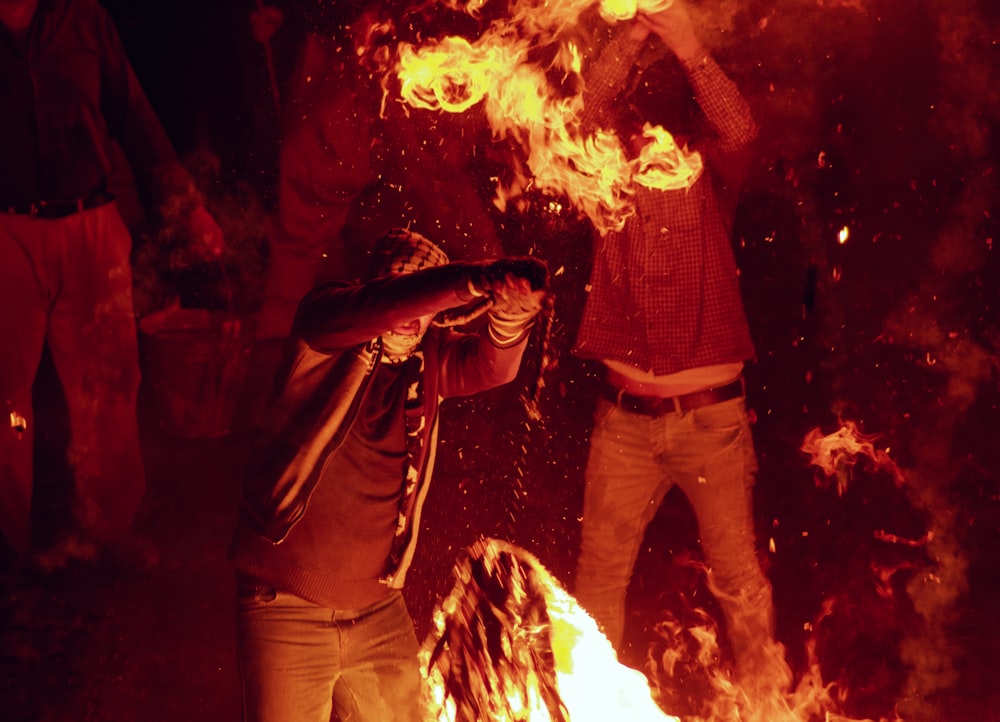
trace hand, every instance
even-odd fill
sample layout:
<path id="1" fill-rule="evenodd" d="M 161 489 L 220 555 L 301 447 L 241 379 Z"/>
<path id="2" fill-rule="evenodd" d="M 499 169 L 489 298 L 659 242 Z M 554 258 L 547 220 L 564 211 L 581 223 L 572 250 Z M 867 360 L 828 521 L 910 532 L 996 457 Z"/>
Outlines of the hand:
<path id="1" fill-rule="evenodd" d="M 664 9 L 652 14 L 641 14 L 636 17 L 638 23 L 643 25 L 656 34 L 675 54 L 682 61 L 694 58 L 704 50 L 695 32 L 693 23 L 684 0 L 674 0 Z"/>
<path id="2" fill-rule="evenodd" d="M 548 281 L 548 270 L 546 264 L 537 258 L 525 256 L 526 257 L 511 257 L 488 262 L 481 267 L 481 274 L 475 283 L 485 293 L 489 293 L 494 285 L 504 283 L 508 275 L 527 280 L 530 284 L 532 290 L 546 289 Z"/>
<path id="3" fill-rule="evenodd" d="M 219 259 L 225 250 L 224 234 L 214 218 L 203 205 L 198 204 L 190 213 L 186 223 L 190 241 L 191 250 L 203 260 L 212 261 Z"/>
<path id="4" fill-rule="evenodd" d="M 270 38 L 279 30 L 283 23 L 284 17 L 282 9 L 258 2 L 258 9 L 250 12 L 250 23 L 252 35 L 255 41 L 263 44 L 269 42 Z"/>
<path id="5" fill-rule="evenodd" d="M 528 319 L 534 317 L 541 308 L 548 293 L 547 283 L 548 273 L 546 265 L 537 259 L 525 257 L 521 258 L 511 258 L 490 262 L 483 267 L 481 277 L 477 285 L 480 291 L 493 300 L 493 305 L 490 311 L 491 315 L 512 319 Z"/>
<path id="6" fill-rule="evenodd" d="M 648 21 L 644 22 L 642 15 L 637 15 L 631 22 L 628 27 L 628 38 L 636 42 L 644 42 L 652 31 Z"/>

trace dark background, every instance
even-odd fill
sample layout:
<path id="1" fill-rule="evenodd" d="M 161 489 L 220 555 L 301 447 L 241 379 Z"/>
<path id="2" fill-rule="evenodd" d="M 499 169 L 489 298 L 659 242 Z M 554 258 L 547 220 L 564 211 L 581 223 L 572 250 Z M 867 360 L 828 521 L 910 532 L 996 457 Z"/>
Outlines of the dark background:
<path id="1" fill-rule="evenodd" d="M 997 233 L 998 5 L 989 1 L 747 0 L 694 3 L 705 42 L 747 95 L 762 133 L 737 220 L 736 250 L 758 357 L 746 370 L 761 466 L 756 510 L 761 552 L 775 589 L 780 636 L 798 673 L 805 667 L 807 642 L 814 642 L 825 680 L 847 692 L 841 710 L 850 717 L 937 721 L 998 719 L 997 664 L 1000 540 L 1000 350 Z M 148 568 L 70 565 L 14 590 L 3 607 L 3 718 L 15 720 L 236 720 L 239 714 L 231 577 L 224 550 L 232 528 L 249 425 L 267 381 L 267 350 L 259 349 L 233 433 L 222 439 L 182 439 L 168 433 L 151 400 L 156 380 L 147 376 L 142 412 L 150 490 L 138 527 L 157 549 L 160 562 Z M 504 537 L 534 552 L 566 585 L 573 580 L 593 370 L 566 354 L 586 278 L 587 235 L 573 218 L 528 217 L 508 222 L 514 245 L 537 235 L 537 253 L 567 272 L 555 278 L 559 367 L 548 377 L 541 422 L 529 420 L 512 389 L 445 405 L 438 472 L 423 527 L 422 548 L 406 593 L 420 633 L 426 633 L 433 605 L 450 587 L 448 573 L 457 552 L 480 535 Z M 253 3 L 185 0 L 166 3 L 107 0 L 143 85 L 180 153 L 218 159 L 209 181 L 224 196 L 238 186 L 265 212 L 273 201 L 276 126 L 262 50 L 251 41 L 245 20 Z M 638 665 L 659 642 L 649 628 L 666 614 L 682 617 L 714 603 L 689 561 L 698 557 L 696 531 L 683 498 L 671 494 L 648 533 L 631 593 L 627 660 Z M 863 458 L 831 480 L 799 448 L 812 428 L 831 433 L 854 421 L 897 466 L 905 481 Z M 59 396 L 44 368 L 37 401 L 52 422 L 40 439 L 39 463 L 49 483 L 46 499 L 59 499 Z M 275 68 L 285 78 L 300 35 L 293 24 L 274 38 Z M 60 504 L 41 501 L 41 524 L 59 525 Z"/>

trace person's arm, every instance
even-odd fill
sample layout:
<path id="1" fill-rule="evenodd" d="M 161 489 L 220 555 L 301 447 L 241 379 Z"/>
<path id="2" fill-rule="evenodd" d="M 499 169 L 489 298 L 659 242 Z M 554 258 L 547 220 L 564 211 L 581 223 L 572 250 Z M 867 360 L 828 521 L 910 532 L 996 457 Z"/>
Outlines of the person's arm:
<path id="1" fill-rule="evenodd" d="M 292 330 L 316 351 L 327 352 L 366 342 L 405 322 L 427 315 L 433 315 L 466 304 L 476 299 L 471 287 L 472 279 L 478 277 L 480 264 L 454 262 L 447 265 L 423 269 L 413 273 L 381 278 L 358 285 L 345 285 L 336 282 L 321 284 L 308 293 L 300 304 Z"/>
<path id="2" fill-rule="evenodd" d="M 641 50 L 649 31 L 642 26 L 627 24 L 618 29 L 613 37 L 589 66 L 584 76 L 584 105 L 580 120 L 580 127 L 585 135 L 589 135 L 604 125 L 603 120 L 605 114 L 612 111 L 612 101 L 622 91 Z"/>
<path id="3" fill-rule="evenodd" d="M 170 141 L 141 86 L 127 57 L 123 44 L 111 18 L 102 8 L 97 12 L 98 36 L 102 46 L 102 109 L 110 133 L 120 144 L 128 160 L 141 196 L 148 206 L 160 208 L 185 220 L 193 245 L 209 257 L 220 256 L 224 245 L 222 233 L 214 219 L 208 212 L 192 178 L 182 166 Z"/>
<path id="4" fill-rule="evenodd" d="M 455 334 L 443 344 L 439 374 L 439 392 L 443 397 L 467 395 L 510 382 L 516 377 L 531 330 L 548 294 L 548 278 L 545 264 L 534 258 L 500 259 L 484 266 L 481 276 L 473 282 L 473 289 L 491 300 L 487 326 L 475 334 Z"/>
<path id="5" fill-rule="evenodd" d="M 676 0 L 668 8 L 654 15 L 639 15 L 638 21 L 656 35 L 676 56 L 684 69 L 697 101 L 714 134 L 700 149 L 717 160 L 719 155 L 732 154 L 747 148 L 756 137 L 758 130 L 749 106 L 734 83 L 723 71 L 700 42 L 683 0 Z"/>
<path id="6" fill-rule="evenodd" d="M 488 323 L 477 333 L 449 333 L 442 347 L 441 393 L 446 396 L 472 393 L 511 380 L 515 374 L 533 321 L 547 294 L 547 269 L 541 261 L 530 257 L 476 263 L 456 262 L 407 274 L 377 279 L 361 285 L 347 286 L 337 283 L 320 284 L 307 295 L 300 305 L 293 329 L 314 350 L 325 353 L 367 342 L 400 324 L 425 315 L 435 315 L 464 305 L 489 304 Z"/>

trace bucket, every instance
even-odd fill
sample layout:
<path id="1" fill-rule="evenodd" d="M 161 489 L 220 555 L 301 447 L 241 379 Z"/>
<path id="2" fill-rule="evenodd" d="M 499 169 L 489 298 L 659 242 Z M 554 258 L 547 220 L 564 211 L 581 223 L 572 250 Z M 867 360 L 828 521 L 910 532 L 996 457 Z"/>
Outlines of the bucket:
<path id="1" fill-rule="evenodd" d="M 172 308 L 150 314 L 140 320 L 139 325 L 145 367 L 144 373 L 151 395 L 152 405 L 166 432 L 183 438 L 222 438 L 230 433 L 247 375 L 250 350 L 252 340 L 238 317 L 228 312 L 203 309 Z"/>

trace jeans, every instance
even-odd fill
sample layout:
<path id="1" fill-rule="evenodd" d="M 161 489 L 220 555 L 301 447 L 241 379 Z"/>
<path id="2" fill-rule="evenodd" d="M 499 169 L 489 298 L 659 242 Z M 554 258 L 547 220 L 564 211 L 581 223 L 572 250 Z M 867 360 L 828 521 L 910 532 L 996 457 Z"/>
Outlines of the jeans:
<path id="1" fill-rule="evenodd" d="M 418 660 L 418 644 L 413 625 L 401 593 L 395 590 L 385 599 L 361 610 L 339 611 L 326 608 L 252 580 L 241 578 L 237 593 L 238 650 L 243 693 L 245 722 L 328 722 L 334 707 L 341 722 L 420 722 L 421 682 Z"/>
<path id="2" fill-rule="evenodd" d="M 773 646 L 773 606 L 770 586 L 756 558 L 751 492 L 756 477 L 757 465 L 744 398 L 738 398 L 680 413 L 671 413 L 656 418 L 630 413 L 601 398 L 598 404 L 586 470 L 581 549 L 577 567 L 575 593 L 579 602 L 597 621 L 615 647 L 621 647 L 625 618 L 625 598 L 645 531 L 667 492 L 676 484 L 686 495 L 696 516 L 704 559 L 710 573 L 711 586 L 720 603 L 739 672 L 751 674 L 769 662 L 760 660 Z"/>
<path id="3" fill-rule="evenodd" d="M 140 377 L 133 303 L 130 258 L 131 238 L 114 202 L 57 220 L 44 220 L 28 216 L 0 213 L 0 397 L 0 532 L 17 553 L 27 554 L 32 540 L 30 522 L 33 485 L 33 444 L 35 419 L 32 409 L 32 388 L 44 346 L 47 342 L 65 395 L 70 423 L 69 460 L 73 470 L 77 519 L 85 531 L 99 538 L 117 535 L 129 527 L 146 488 L 135 407 Z"/>

